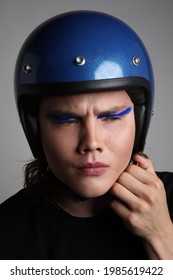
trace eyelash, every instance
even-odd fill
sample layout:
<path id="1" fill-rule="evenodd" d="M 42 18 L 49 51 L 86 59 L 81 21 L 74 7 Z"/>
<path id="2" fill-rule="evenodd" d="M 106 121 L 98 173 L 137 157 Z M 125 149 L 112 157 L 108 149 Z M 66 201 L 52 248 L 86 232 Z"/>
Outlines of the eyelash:
<path id="1" fill-rule="evenodd" d="M 113 121 L 111 122 L 119 120 L 122 118 L 111 115 L 106 115 L 102 117 L 100 118 L 101 117 L 97 118 L 100 119 L 103 121 Z"/>
<path id="2" fill-rule="evenodd" d="M 99 115 L 97 118 L 99 119 L 117 121 L 115 120 L 120 120 L 121 118 L 122 117 L 126 115 L 131 112 L 132 107 L 127 107 L 126 109 L 118 113 L 114 113 L 108 114 Z"/>
<path id="3" fill-rule="evenodd" d="M 61 116 L 57 116 L 53 114 L 47 114 L 47 118 L 54 122 L 54 123 L 62 125 L 65 124 L 69 125 L 67 124 L 70 124 L 75 123 L 79 121 L 79 118 L 77 117 L 69 117 Z"/>
<path id="4" fill-rule="evenodd" d="M 72 117 L 60 116 L 52 114 L 47 114 L 47 118 L 51 120 L 55 123 L 61 125 L 68 125 L 76 123 L 77 123 L 82 119 L 79 117 Z M 100 120 L 107 121 L 107 120 L 114 121 L 122 119 L 120 118 L 126 115 L 131 112 L 129 111 L 133 108 L 129 107 L 124 110 L 118 113 L 102 114 L 97 116 L 97 119 L 102 119 Z"/>

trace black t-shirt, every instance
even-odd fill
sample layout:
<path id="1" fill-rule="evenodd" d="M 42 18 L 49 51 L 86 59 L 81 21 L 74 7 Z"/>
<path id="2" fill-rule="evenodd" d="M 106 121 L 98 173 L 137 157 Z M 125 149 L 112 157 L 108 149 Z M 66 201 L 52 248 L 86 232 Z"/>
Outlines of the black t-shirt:
<path id="1" fill-rule="evenodd" d="M 115 259 L 119 260 L 148 259 L 143 246 L 142 240 L 138 237 L 132 234 L 126 227 L 120 218 L 110 210 L 104 213 L 94 217 L 84 218 L 75 217 L 70 215 L 63 210 L 55 206 L 52 202 L 48 201 L 45 203 L 40 202 L 33 205 L 28 197 L 26 189 L 20 191 L 0 205 L 0 259 L 59 259 L 63 260 L 70 259 L 98 259 Z M 173 216 L 171 210 L 173 207 L 173 173 L 157 173 L 164 183 L 166 191 L 171 217 Z"/>

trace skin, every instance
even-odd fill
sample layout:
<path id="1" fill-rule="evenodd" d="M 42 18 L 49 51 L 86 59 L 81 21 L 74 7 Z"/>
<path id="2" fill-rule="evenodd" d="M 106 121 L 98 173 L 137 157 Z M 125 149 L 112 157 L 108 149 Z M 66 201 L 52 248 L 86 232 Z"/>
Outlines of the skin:
<path id="1" fill-rule="evenodd" d="M 112 200 L 111 205 L 112 209 L 122 218 L 129 229 L 135 234 L 141 237 L 144 241 L 150 259 L 173 259 L 173 225 L 169 213 L 166 200 L 166 193 L 163 184 L 156 174 L 153 167 L 151 160 L 139 155 L 134 155 L 134 160 L 138 162 L 138 166 L 134 165 L 129 165 L 125 171 L 120 176 L 111 188 L 110 192 L 116 199 Z"/>
<path id="2" fill-rule="evenodd" d="M 115 92 L 93 93 L 67 96 L 49 97 L 43 99 L 40 106 L 39 115 L 40 129 L 43 148 L 50 168 L 57 178 L 59 179 L 75 193 L 80 196 L 91 200 L 78 204 L 66 197 L 63 201 L 59 201 L 59 204 L 69 212 L 78 216 L 93 215 L 93 209 L 100 208 L 100 202 L 97 198 L 107 193 L 116 180 L 128 165 L 130 160 L 134 143 L 135 131 L 135 122 L 132 102 L 128 95 L 124 90 Z M 101 162 L 107 165 L 106 170 L 103 174 L 89 175 L 80 173 L 80 167 L 87 163 L 92 163 L 94 162 Z M 46 116 L 54 111 L 57 114 L 64 112 L 76 114 L 81 118 L 69 123 L 57 123 Z M 97 117 L 108 111 L 115 107 L 114 112 L 120 112 L 128 107 L 132 107 L 131 112 L 117 119 L 99 118 Z M 76 210 L 74 214 L 74 207 Z"/>
<path id="3" fill-rule="evenodd" d="M 75 95 L 44 98 L 41 103 L 39 113 L 39 119 L 42 144 L 48 164 L 54 174 L 69 188 L 78 195 L 87 199 L 83 201 L 75 201 L 69 197 L 64 197 L 56 203 L 72 215 L 81 217 L 92 216 L 98 213 L 105 207 L 101 198 L 108 192 L 112 195 L 112 199 L 109 205 L 115 213 L 121 217 L 128 228 L 135 234 L 142 238 L 150 259 L 173 259 L 173 226 L 168 211 L 164 186 L 156 175 L 151 160 L 135 154 L 133 158 L 139 165 L 129 164 L 134 143 L 135 131 L 135 125 L 133 108 L 133 104 L 125 91 L 118 91 L 116 92 L 110 92 Z M 66 111 L 76 113 L 81 117 L 73 122 L 60 124 L 47 118 L 47 114 L 53 112 Z M 101 174 L 82 174 L 79 170 L 79 166 L 89 162 L 104 162 L 107 166 L 106 171 Z M 99 115 L 106 111 L 110 110 L 112 106 L 116 106 L 120 112 L 125 108 L 132 106 L 131 112 L 119 119 L 113 120 L 98 118 Z"/>

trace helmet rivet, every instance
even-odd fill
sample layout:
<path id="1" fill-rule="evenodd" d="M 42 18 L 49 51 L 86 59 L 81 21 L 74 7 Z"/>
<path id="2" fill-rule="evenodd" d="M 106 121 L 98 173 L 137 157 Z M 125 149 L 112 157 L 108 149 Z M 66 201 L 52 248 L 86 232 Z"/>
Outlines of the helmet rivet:
<path id="1" fill-rule="evenodd" d="M 133 57 L 132 60 L 133 65 L 135 66 L 139 66 L 140 62 L 140 58 L 138 57 Z"/>
<path id="2" fill-rule="evenodd" d="M 77 56 L 75 59 L 75 63 L 80 66 L 84 65 L 86 61 L 84 57 L 82 56 Z"/>
<path id="3" fill-rule="evenodd" d="M 31 65 L 27 64 L 26 63 L 23 67 L 23 72 L 27 74 L 30 72 L 31 72 L 32 68 Z"/>

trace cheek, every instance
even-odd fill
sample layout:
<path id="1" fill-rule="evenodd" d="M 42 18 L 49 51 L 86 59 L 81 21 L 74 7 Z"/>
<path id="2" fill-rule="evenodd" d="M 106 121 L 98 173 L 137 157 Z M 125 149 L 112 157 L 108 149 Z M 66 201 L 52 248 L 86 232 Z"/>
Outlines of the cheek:
<path id="1" fill-rule="evenodd" d="M 134 122 L 131 123 L 126 125 L 122 128 L 111 134 L 111 138 L 110 136 L 108 140 L 109 142 L 109 146 L 111 147 L 113 160 L 116 162 L 116 167 L 118 171 L 118 168 L 121 173 L 127 166 L 128 165 L 132 155 L 134 145 L 135 135 L 135 127 Z"/>
<path id="2" fill-rule="evenodd" d="M 122 127 L 121 125 L 115 129 L 112 129 L 112 130 L 109 136 L 108 135 L 108 140 L 115 149 L 116 147 L 116 150 L 125 150 L 127 153 L 127 151 L 132 149 L 134 144 L 135 136 L 135 126 L 134 121 L 130 122 L 125 123 Z"/>
<path id="3" fill-rule="evenodd" d="M 47 160 L 49 164 L 54 164 L 58 165 L 60 161 L 62 163 L 65 158 L 66 155 L 70 155 L 75 146 L 74 140 L 72 136 L 66 135 L 56 131 L 56 128 L 55 130 L 51 130 L 47 129 L 47 130 L 42 131 L 42 144 L 45 155 Z"/>
<path id="4" fill-rule="evenodd" d="M 124 151 L 125 156 L 127 154 L 128 158 L 129 156 L 131 157 L 134 145 L 135 139 L 135 124 L 133 123 L 131 124 L 125 129 L 124 128 L 124 133 L 122 135 L 122 141 L 121 139 L 122 145 L 121 147 Z"/>
<path id="5" fill-rule="evenodd" d="M 121 138 L 121 141 L 120 141 L 125 150 L 127 151 L 132 149 L 134 144 L 135 136 L 135 126 L 131 125 L 131 126 L 124 128 L 124 129 L 121 135 L 120 134 Z"/>

